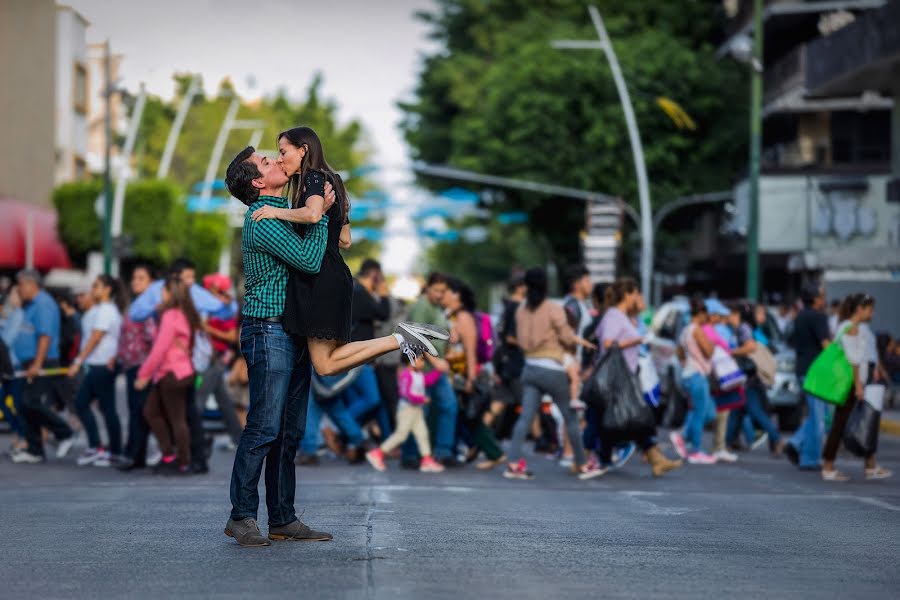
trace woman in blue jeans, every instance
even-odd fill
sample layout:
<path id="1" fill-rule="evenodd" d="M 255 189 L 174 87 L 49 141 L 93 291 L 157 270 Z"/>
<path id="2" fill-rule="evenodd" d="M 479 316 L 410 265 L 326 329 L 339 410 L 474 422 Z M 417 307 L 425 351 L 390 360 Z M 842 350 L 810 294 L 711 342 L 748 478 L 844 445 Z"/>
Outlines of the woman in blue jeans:
<path id="1" fill-rule="evenodd" d="M 692 464 L 713 464 L 718 461 L 713 456 L 703 450 L 702 443 L 703 430 L 707 421 L 716 416 L 708 378 L 713 369 L 710 360 L 713 350 L 713 345 L 703 331 L 702 326 L 707 323 L 709 318 L 706 306 L 702 298 L 693 298 L 690 305 L 691 321 L 682 333 L 679 342 L 679 350 L 684 356 L 684 366 L 682 372 L 682 385 L 690 396 L 691 406 L 687 415 L 683 436 L 673 431 L 669 436 L 678 454 Z"/>
<path id="2" fill-rule="evenodd" d="M 754 440 L 753 423 L 758 426 L 766 433 L 773 458 L 782 455 L 784 445 L 780 433 L 765 410 L 764 397 L 766 390 L 758 375 L 754 374 L 749 377 L 744 389 L 746 401 L 743 407 L 732 410 L 729 416 L 726 438 L 727 446 L 734 446 L 742 428 L 746 431 L 748 444 L 752 444 Z M 755 351 L 758 342 L 754 340 L 753 332 L 746 320 L 742 320 L 740 305 L 732 305 L 726 323 L 732 332 L 732 357 L 748 357 Z"/>
<path id="3" fill-rule="evenodd" d="M 94 281 L 91 291 L 95 304 L 83 315 L 81 346 L 79 354 L 73 361 L 68 373 L 70 378 L 76 377 L 83 368 L 85 372 L 76 396 L 75 406 L 88 438 L 89 446 L 77 461 L 79 465 L 111 466 L 114 457 L 121 460 L 122 448 L 122 431 L 115 400 L 115 365 L 122 322 L 122 312 L 125 307 L 123 291 L 119 280 L 107 275 L 101 275 Z M 98 400 L 105 423 L 109 441 L 107 449 L 102 446 L 96 422 L 90 405 L 94 399 Z"/>

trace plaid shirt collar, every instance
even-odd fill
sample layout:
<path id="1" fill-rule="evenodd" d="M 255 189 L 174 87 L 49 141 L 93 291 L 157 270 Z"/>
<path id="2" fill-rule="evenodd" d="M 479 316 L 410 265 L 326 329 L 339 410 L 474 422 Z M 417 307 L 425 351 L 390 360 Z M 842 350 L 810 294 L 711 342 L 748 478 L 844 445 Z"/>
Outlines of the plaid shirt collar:
<path id="1" fill-rule="evenodd" d="M 268 205 L 273 206 L 277 208 L 288 208 L 287 198 L 282 197 L 278 196 L 260 195 L 258 198 L 257 203 L 261 202 Z"/>

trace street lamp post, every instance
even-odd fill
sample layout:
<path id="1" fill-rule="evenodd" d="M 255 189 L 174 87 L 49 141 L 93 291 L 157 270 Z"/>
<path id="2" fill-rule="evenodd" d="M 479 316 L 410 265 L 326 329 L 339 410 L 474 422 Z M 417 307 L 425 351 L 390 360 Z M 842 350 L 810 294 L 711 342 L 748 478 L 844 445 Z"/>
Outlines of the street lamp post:
<path id="1" fill-rule="evenodd" d="M 111 117 L 111 107 L 113 88 L 110 45 L 107 39 L 104 48 L 105 106 L 104 122 L 105 152 L 104 178 L 103 245 L 103 269 L 105 274 L 111 274 L 112 268 L 112 235 L 111 231 L 112 221 L 112 203 L 111 164 L 112 126 Z"/>
<path id="2" fill-rule="evenodd" d="M 160 163 L 157 174 L 157 179 L 162 179 L 166 177 L 168 173 L 174 153 L 179 135 L 194 97 L 201 91 L 201 83 L 199 75 L 194 75 L 188 87 L 180 105 L 172 125 Z"/>
<path id="3" fill-rule="evenodd" d="M 600 41 L 557 41 L 552 43 L 553 48 L 564 49 L 603 49 L 609 63 L 623 109 L 631 145 L 637 178 L 640 207 L 641 251 L 641 289 L 646 298 L 650 298 L 654 246 L 649 187 L 642 145 L 632 103 L 615 53 L 598 10 L 593 4 L 588 10 Z"/>
<path id="4" fill-rule="evenodd" d="M 758 300 L 760 291 L 759 254 L 759 189 L 760 167 L 762 86 L 763 37 L 762 22 L 762 0 L 754 0 L 753 58 L 751 72 L 750 158 L 749 173 L 749 206 L 747 240 L 747 275 L 746 288 L 748 300 Z"/>

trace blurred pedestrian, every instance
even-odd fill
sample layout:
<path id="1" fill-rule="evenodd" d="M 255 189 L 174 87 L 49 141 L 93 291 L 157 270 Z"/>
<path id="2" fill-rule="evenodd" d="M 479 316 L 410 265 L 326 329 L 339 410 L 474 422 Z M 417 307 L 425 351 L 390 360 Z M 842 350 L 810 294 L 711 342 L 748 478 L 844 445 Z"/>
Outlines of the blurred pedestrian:
<path id="1" fill-rule="evenodd" d="M 455 450 L 457 423 L 459 404 L 448 373 L 439 372 L 437 380 L 432 384 L 425 387 L 430 400 L 425 409 L 433 443 L 434 458 L 446 466 L 456 466 L 458 462 Z M 444 273 L 432 272 L 428 277 L 421 295 L 408 309 L 407 317 L 410 321 L 423 323 L 442 328 L 449 328 L 442 304 L 443 296 L 447 291 L 448 278 Z M 411 467 L 417 464 L 416 446 L 407 442 L 403 447 L 403 460 Z M 441 355 L 446 355 L 447 341 L 435 341 L 434 344 Z M 424 371 L 428 375 L 433 369 L 430 363 L 426 363 Z"/>
<path id="2" fill-rule="evenodd" d="M 683 436 L 677 432 L 671 432 L 670 437 L 673 445 L 681 458 L 692 464 L 709 465 L 717 462 L 715 457 L 704 451 L 702 440 L 704 427 L 707 421 L 714 415 L 713 402 L 708 376 L 712 373 L 711 357 L 715 346 L 702 329 L 710 320 L 704 299 L 697 297 L 691 299 L 690 306 L 691 319 L 679 338 L 679 351 L 683 358 L 683 367 L 681 373 L 681 384 L 690 396 L 691 404 L 686 419 Z"/>
<path id="3" fill-rule="evenodd" d="M 67 455 L 73 444 L 73 430 L 50 408 L 53 403 L 65 406 L 68 388 L 65 375 L 60 372 L 59 338 L 60 334 L 60 311 L 55 301 L 42 287 L 41 275 L 35 270 L 26 269 L 17 274 L 17 286 L 24 310 L 24 320 L 11 348 L 25 369 L 21 405 L 27 443 L 27 449 L 16 452 L 11 456 L 15 463 L 39 463 L 45 461 L 44 446 L 41 429 L 45 428 L 51 432 L 58 442 L 57 457 L 61 458 Z"/>
<path id="4" fill-rule="evenodd" d="M 9 448 L 10 455 L 27 448 L 24 423 L 20 415 L 21 411 L 21 397 L 23 386 L 23 380 L 15 378 L 14 373 L 21 368 L 21 361 L 14 351 L 14 343 L 25 321 L 25 317 L 17 289 L 13 288 L 6 293 L 0 313 L 0 340 L 7 354 L 9 365 L 13 372 L 7 376 L 0 374 L 0 409 L 4 419 L 12 429 L 13 438 Z"/>
<path id="5" fill-rule="evenodd" d="M 810 366 L 830 341 L 828 317 L 825 313 L 825 293 L 821 287 L 809 287 L 804 291 L 801 299 L 804 307 L 795 320 L 791 341 L 796 353 L 795 370 L 802 391 L 805 378 Z M 820 459 L 825 430 L 825 416 L 827 408 L 823 401 L 808 393 L 801 392 L 804 396 L 807 409 L 807 416 L 792 438 L 785 445 L 784 452 L 790 461 L 802 469 L 818 470 L 821 466 Z"/>
<path id="6" fill-rule="evenodd" d="M 124 453 L 126 459 L 118 468 L 124 471 L 142 468 L 147 465 L 147 446 L 149 434 L 149 427 L 144 417 L 143 412 L 149 390 L 145 389 L 138 390 L 135 385 L 140 367 L 149 356 L 157 330 L 156 321 L 150 318 L 140 322 L 133 321 L 126 310 L 124 315 L 117 354 L 118 365 L 124 370 L 129 413 L 128 424 L 128 435 Z M 133 267 L 130 283 L 132 297 L 136 298 L 145 292 L 153 280 L 153 272 L 149 266 L 140 264 Z"/>
<path id="7" fill-rule="evenodd" d="M 448 277 L 442 302 L 451 330 L 450 342 L 445 357 L 449 364 L 453 387 L 458 396 L 461 409 L 459 417 L 460 428 L 469 438 L 470 446 L 486 455 L 484 461 L 477 466 L 482 469 L 492 468 L 505 461 L 505 456 L 492 430 L 484 423 L 484 416 L 490 402 L 490 376 L 483 372 L 477 356 L 478 332 L 475 318 L 476 302 L 473 290 L 458 278 Z"/>
<path id="8" fill-rule="evenodd" d="M 510 461 L 504 474 L 506 478 L 521 479 L 531 479 L 534 475 L 528 470 L 521 448 L 528 431 L 545 394 L 551 396 L 563 418 L 573 449 L 576 470 L 580 479 L 588 479 L 602 475 L 604 471 L 587 458 L 582 443 L 578 419 L 570 407 L 569 385 L 563 365 L 565 348 L 588 344 L 573 331 L 568 322 L 565 311 L 561 306 L 547 299 L 548 287 L 546 272 L 542 269 L 536 268 L 528 271 L 525 276 L 527 290 L 525 303 L 518 309 L 516 316 L 518 341 L 527 358 L 522 377 L 523 391 L 522 412 L 515 426 L 510 446 Z"/>
<path id="9" fill-rule="evenodd" d="M 427 355 L 418 357 L 415 366 L 405 366 L 399 376 L 400 402 L 397 409 L 395 432 L 379 446 L 366 454 L 366 458 L 377 471 L 385 471 L 385 455 L 404 442 L 411 432 L 414 437 L 422 459 L 419 468 L 421 472 L 439 473 L 444 471 L 444 467 L 432 457 L 429 436 L 423 406 L 428 400 L 426 393 L 426 385 L 434 385 L 441 373 L 449 371 L 449 365 L 446 360 Z M 432 366 L 432 370 L 426 375 L 423 371 L 426 361 Z"/>
<path id="10" fill-rule="evenodd" d="M 845 355 L 853 369 L 853 383 L 849 397 L 843 405 L 837 407 L 834 414 L 830 431 L 823 450 L 823 464 L 821 473 L 823 480 L 833 482 L 844 482 L 849 480 L 848 476 L 836 469 L 834 464 L 850 414 L 858 402 L 865 402 L 865 386 L 871 382 L 872 366 L 869 362 L 869 349 L 870 341 L 861 329 L 860 325 L 872 319 L 875 303 L 874 298 L 866 294 L 854 294 L 847 297 L 842 304 L 840 313 L 841 321 L 837 335 Z M 874 449 L 864 457 L 864 474 L 866 480 L 877 480 L 889 478 L 892 472 L 878 465 L 876 459 Z"/>
<path id="11" fill-rule="evenodd" d="M 160 471 L 185 474 L 190 472 L 191 460 L 190 436 L 187 421 L 187 406 L 190 399 L 189 390 L 194 384 L 194 371 L 192 363 L 192 351 L 196 332 L 202 328 L 202 322 L 191 300 L 189 289 L 180 278 L 170 277 L 163 286 L 160 326 L 149 355 L 140 369 L 134 386 L 139 390 L 147 388 L 152 380 L 153 386 L 144 408 L 144 416 L 158 441 L 163 455 L 159 465 Z"/>
<path id="12" fill-rule="evenodd" d="M 630 370 L 636 377 L 639 369 L 639 353 L 644 337 L 638 330 L 634 321 L 645 303 L 635 280 L 626 277 L 617 280 L 606 288 L 606 309 L 595 333 L 599 343 L 598 353 L 600 358 L 615 345 L 622 349 L 623 355 Z M 655 434 L 644 439 L 624 440 L 637 443 L 651 467 L 652 474 L 657 477 L 682 466 L 682 460 L 671 460 L 659 450 Z M 612 464 L 613 446 L 601 440 L 600 461 L 604 468 Z"/>
<path id="13" fill-rule="evenodd" d="M 99 275 L 92 285 L 93 306 L 83 315 L 80 352 L 69 367 L 68 376 L 74 378 L 84 371 L 75 400 L 75 407 L 88 439 L 88 446 L 76 462 L 79 466 L 91 465 L 107 467 L 122 460 L 122 436 L 120 419 L 116 407 L 115 381 L 116 377 L 115 365 L 122 324 L 122 312 L 125 308 L 124 291 L 119 280 L 108 275 Z M 102 444 L 91 404 L 96 398 L 103 416 L 109 443 L 105 448 Z"/>

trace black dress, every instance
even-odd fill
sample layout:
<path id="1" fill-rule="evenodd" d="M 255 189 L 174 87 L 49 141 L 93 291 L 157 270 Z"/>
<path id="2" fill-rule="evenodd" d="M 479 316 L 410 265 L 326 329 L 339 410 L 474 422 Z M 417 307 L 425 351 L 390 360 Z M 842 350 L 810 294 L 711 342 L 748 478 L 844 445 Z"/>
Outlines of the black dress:
<path id="1" fill-rule="evenodd" d="M 351 334 L 351 315 L 353 288 L 352 276 L 340 253 L 339 242 L 342 227 L 350 222 L 340 198 L 328 211 L 328 238 L 320 272 L 313 275 L 290 269 L 282 324 L 285 331 L 295 337 L 349 341 Z M 303 192 L 299 206 L 303 206 L 309 197 L 317 195 L 324 196 L 325 174 L 311 170 L 305 175 Z M 306 225 L 298 225 L 298 233 L 305 233 Z"/>

